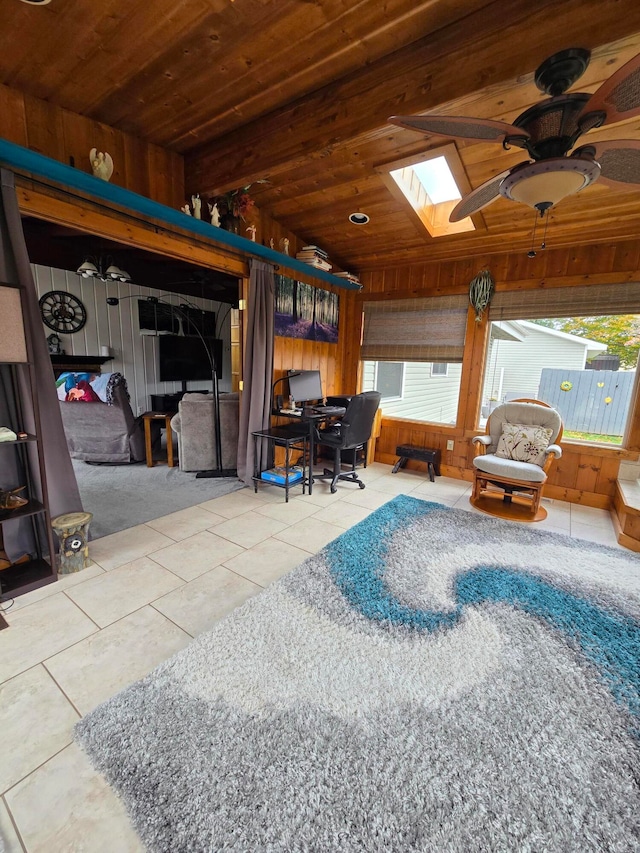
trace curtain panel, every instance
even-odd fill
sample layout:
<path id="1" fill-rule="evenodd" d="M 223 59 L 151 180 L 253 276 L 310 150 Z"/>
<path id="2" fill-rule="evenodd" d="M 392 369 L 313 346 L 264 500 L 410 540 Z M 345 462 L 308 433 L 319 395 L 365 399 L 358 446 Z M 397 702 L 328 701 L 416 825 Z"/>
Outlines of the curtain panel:
<path id="1" fill-rule="evenodd" d="M 454 363 L 463 361 L 465 337 L 468 309 L 468 297 L 463 295 L 456 296 L 364 302 L 364 330 L 361 359 L 372 361 L 441 362 Z"/>

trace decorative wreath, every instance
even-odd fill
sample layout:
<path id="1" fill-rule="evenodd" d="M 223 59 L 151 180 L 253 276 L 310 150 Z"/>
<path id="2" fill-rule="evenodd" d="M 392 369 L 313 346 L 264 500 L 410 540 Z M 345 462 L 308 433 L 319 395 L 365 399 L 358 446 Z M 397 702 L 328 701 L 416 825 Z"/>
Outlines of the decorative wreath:
<path id="1" fill-rule="evenodd" d="M 470 283 L 469 296 L 469 300 L 476 313 L 476 322 L 480 322 L 482 318 L 482 313 L 488 306 L 492 298 L 495 287 L 494 281 L 489 270 L 481 270 Z"/>
<path id="2" fill-rule="evenodd" d="M 573 386 L 572 382 L 566 380 L 562 382 L 561 381 L 560 386 L 561 390 L 565 391 L 569 391 L 571 390 Z"/>

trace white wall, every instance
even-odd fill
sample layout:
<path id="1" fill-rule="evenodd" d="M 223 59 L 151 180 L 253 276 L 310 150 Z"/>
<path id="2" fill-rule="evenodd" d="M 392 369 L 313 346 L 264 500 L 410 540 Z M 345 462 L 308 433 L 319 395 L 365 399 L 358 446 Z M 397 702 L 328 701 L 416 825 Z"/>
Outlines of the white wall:
<path id="1" fill-rule="evenodd" d="M 526 335 L 522 341 L 493 340 L 487 363 L 483 393 L 483 401 L 489 400 L 494 392 L 500 392 L 500 373 L 504 369 L 500 400 L 506 393 L 516 392 L 524 397 L 536 398 L 542 368 L 557 368 L 583 370 L 586 362 L 587 342 L 583 344 L 547 334 L 542 326 L 539 331 L 527 327 Z"/>
<path id="2" fill-rule="evenodd" d="M 158 339 L 154 336 L 140 334 L 138 319 L 138 302 L 136 298 L 123 300 L 118 306 L 107 306 L 106 296 L 129 297 L 162 296 L 162 300 L 177 305 L 187 300 L 205 310 L 215 311 L 219 335 L 223 341 L 223 377 L 219 384 L 221 392 L 231 390 L 231 358 L 229 305 L 202 298 L 188 297 L 133 285 L 110 283 L 80 277 L 76 273 L 32 264 L 38 297 L 51 290 L 67 291 L 81 299 L 87 312 L 87 321 L 83 329 L 73 334 L 60 335 L 62 348 L 67 355 L 99 355 L 102 346 L 110 346 L 114 357 L 103 365 L 103 372 L 121 372 L 127 381 L 133 413 L 138 414 L 151 409 L 150 394 L 169 393 L 181 390 L 181 383 L 163 383 L 158 380 Z M 189 384 L 194 389 L 211 389 L 212 382 L 197 381 Z M 48 337 L 53 331 L 43 324 L 44 336 Z M 225 317 L 220 330 L 221 317 Z"/>
<path id="3" fill-rule="evenodd" d="M 404 418 L 446 424 L 455 424 L 457 412 L 462 364 L 448 363 L 448 372 L 446 376 L 431 376 L 431 363 L 406 362 L 405 367 L 402 399 L 382 399 L 380 406 L 384 416 Z M 375 374 L 374 362 L 364 362 L 363 379 L 363 390 L 373 390 Z"/>

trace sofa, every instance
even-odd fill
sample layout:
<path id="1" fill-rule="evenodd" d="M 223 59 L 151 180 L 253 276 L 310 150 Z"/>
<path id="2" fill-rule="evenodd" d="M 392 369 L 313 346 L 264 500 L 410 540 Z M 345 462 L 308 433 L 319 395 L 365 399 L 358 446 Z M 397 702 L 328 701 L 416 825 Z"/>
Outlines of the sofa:
<path id="1" fill-rule="evenodd" d="M 214 399 L 212 394 L 188 393 L 181 398 L 178 413 L 171 419 L 171 426 L 178 438 L 178 454 L 180 471 L 212 470 L 218 467 L 215 444 Z M 222 467 L 226 469 L 237 469 L 239 421 L 239 393 L 220 393 L 220 429 L 222 460 Z"/>
<path id="2" fill-rule="evenodd" d="M 96 374 L 63 374 L 56 380 L 64 429 L 70 454 L 72 458 L 94 463 L 120 464 L 145 460 L 144 429 L 142 419 L 134 416 L 130 404 L 126 381 L 120 373 Z"/>

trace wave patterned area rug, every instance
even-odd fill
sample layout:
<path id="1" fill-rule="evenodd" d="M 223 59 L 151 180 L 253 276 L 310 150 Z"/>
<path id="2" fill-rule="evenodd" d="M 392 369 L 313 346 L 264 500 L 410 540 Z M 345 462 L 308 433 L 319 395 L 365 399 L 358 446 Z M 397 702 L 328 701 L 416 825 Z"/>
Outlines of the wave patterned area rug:
<path id="1" fill-rule="evenodd" d="M 151 851 L 386 851 L 637 851 L 640 835 L 640 558 L 630 553 L 402 496 L 377 510 L 143 679 L 102 705 L 77 724 L 77 738 L 126 803 L 138 831 Z"/>

